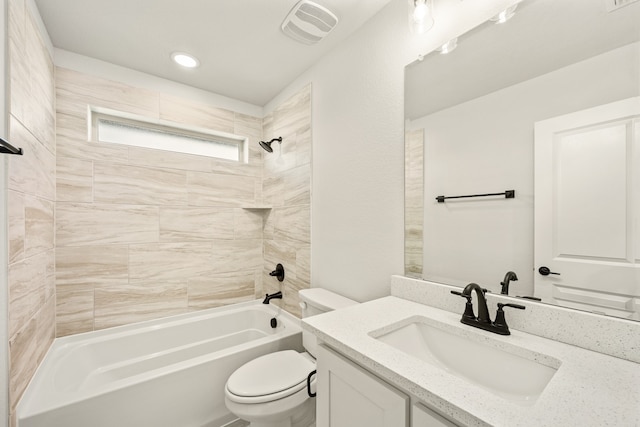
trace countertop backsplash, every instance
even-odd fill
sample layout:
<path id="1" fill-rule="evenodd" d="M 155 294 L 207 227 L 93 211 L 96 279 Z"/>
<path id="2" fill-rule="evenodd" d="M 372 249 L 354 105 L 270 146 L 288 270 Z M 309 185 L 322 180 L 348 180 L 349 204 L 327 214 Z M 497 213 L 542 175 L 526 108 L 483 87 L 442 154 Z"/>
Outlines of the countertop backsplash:
<path id="1" fill-rule="evenodd" d="M 511 310 L 506 313 L 506 319 L 510 329 L 518 330 L 532 334 L 634 362 L 640 363 L 640 322 L 633 321 L 550 305 L 524 299 L 517 299 L 518 304 L 526 306 L 526 310 Z M 391 276 L 391 295 L 448 311 L 463 314 L 465 301 L 450 293 L 451 289 L 460 291 L 460 288 L 402 276 Z M 489 293 L 486 296 L 490 314 L 493 320 L 498 302 L 514 302 L 515 298 Z M 474 295 L 474 307 L 478 306 Z"/>

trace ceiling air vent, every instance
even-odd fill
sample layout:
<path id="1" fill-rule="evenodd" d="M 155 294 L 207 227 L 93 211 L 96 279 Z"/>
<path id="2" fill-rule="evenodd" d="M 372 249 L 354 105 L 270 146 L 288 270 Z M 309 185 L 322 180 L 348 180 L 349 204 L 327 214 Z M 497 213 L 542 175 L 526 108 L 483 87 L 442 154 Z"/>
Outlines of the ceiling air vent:
<path id="1" fill-rule="evenodd" d="M 300 0 L 289 13 L 283 22 L 281 28 L 284 33 L 288 36 L 299 42 L 306 44 L 315 44 L 322 40 L 338 23 L 338 18 L 330 11 L 324 7 L 307 0 Z"/>
<path id="2" fill-rule="evenodd" d="M 611 12 L 618 9 L 633 3 L 637 2 L 639 0 L 605 0 L 606 7 L 608 12 Z"/>

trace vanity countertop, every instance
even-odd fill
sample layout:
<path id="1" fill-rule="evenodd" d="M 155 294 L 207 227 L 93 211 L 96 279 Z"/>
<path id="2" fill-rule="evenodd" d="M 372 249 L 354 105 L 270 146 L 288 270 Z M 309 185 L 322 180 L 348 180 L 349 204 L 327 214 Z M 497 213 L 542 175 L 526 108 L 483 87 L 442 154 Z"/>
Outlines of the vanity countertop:
<path id="1" fill-rule="evenodd" d="M 303 328 L 316 334 L 319 339 L 385 380 L 438 410 L 446 416 L 462 425 L 477 426 L 630 426 L 640 426 L 640 364 L 511 329 L 511 336 L 502 336 L 460 324 L 460 315 L 400 298 L 390 296 L 302 320 Z M 489 335 L 493 343 L 516 346 L 557 359 L 562 363 L 554 376 L 534 404 L 529 406 L 513 403 L 483 388 L 402 352 L 370 336 L 369 333 L 396 324 L 414 316 L 425 317 L 441 323 L 467 328 L 475 333 Z M 471 354 L 469 363 L 475 363 Z"/>

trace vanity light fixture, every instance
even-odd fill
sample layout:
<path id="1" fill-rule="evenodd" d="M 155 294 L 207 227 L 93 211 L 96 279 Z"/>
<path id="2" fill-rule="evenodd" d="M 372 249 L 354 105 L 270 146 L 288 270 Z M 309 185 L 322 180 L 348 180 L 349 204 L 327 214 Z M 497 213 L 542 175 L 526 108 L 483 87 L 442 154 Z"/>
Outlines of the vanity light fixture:
<path id="1" fill-rule="evenodd" d="M 432 0 L 408 0 L 408 22 L 411 34 L 417 35 L 424 33 L 430 29 L 434 25 L 433 14 Z"/>
<path id="2" fill-rule="evenodd" d="M 441 54 L 446 54 L 450 53 L 457 48 L 458 44 L 457 43 L 458 39 L 457 37 L 450 40 L 437 49 Z"/>
<path id="3" fill-rule="evenodd" d="M 501 24 L 506 22 L 510 19 L 515 15 L 515 9 L 517 8 L 517 4 L 516 4 L 504 10 L 497 15 L 489 19 L 492 21 L 496 23 L 497 24 Z"/>
<path id="4" fill-rule="evenodd" d="M 181 52 L 175 52 L 171 54 L 172 60 L 179 65 L 188 68 L 197 68 L 200 64 L 197 58 L 187 53 Z"/>

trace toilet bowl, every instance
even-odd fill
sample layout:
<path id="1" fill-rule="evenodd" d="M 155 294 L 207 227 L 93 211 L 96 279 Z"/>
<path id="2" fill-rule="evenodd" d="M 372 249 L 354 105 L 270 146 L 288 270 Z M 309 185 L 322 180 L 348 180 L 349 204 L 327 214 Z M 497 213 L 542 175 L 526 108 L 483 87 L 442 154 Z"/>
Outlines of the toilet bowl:
<path id="1" fill-rule="evenodd" d="M 272 353 L 256 358 L 237 369 L 229 378 L 225 386 L 225 406 L 240 419 L 250 421 L 250 427 L 311 427 L 315 421 L 315 399 L 308 393 L 315 394 L 315 374 L 316 364 L 313 355 L 318 345 L 314 335 L 303 331 L 303 344 L 307 352 L 300 353 L 293 350 L 286 350 Z M 358 303 L 321 288 L 300 290 L 302 318 Z"/>
<path id="2" fill-rule="evenodd" d="M 251 422 L 250 426 L 271 427 L 308 427 L 315 419 L 314 409 L 315 401 L 309 398 L 307 387 L 307 379 L 309 374 L 315 370 L 315 360 L 307 353 L 299 353 L 293 350 L 286 350 L 265 355 L 249 362 L 237 370 L 229 377 L 225 389 L 225 403 L 228 409 L 240 418 Z M 312 392 L 315 392 L 315 375 L 311 381 Z"/>

